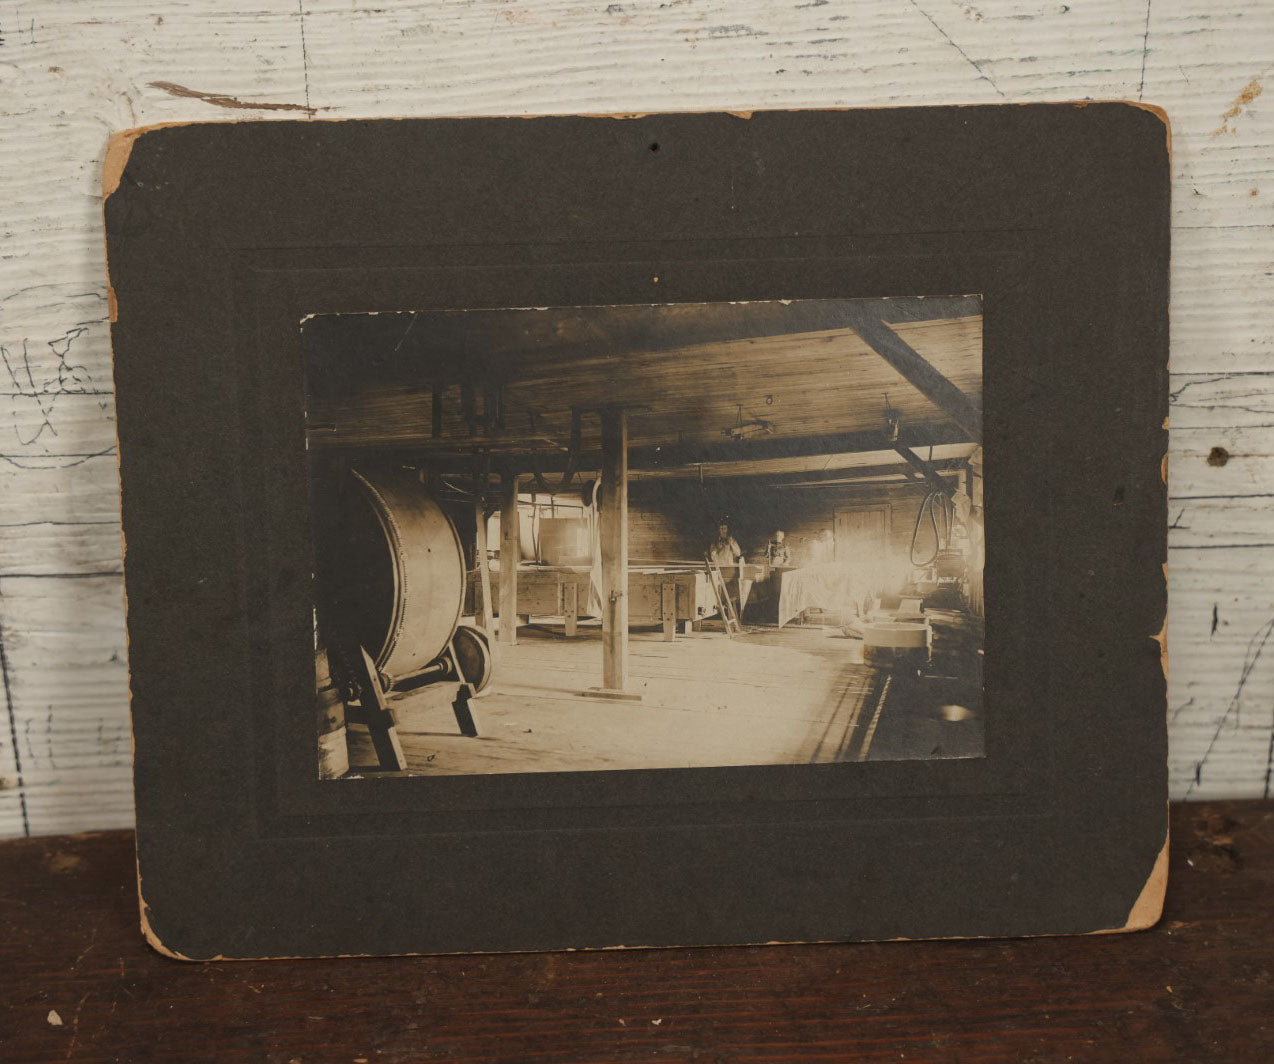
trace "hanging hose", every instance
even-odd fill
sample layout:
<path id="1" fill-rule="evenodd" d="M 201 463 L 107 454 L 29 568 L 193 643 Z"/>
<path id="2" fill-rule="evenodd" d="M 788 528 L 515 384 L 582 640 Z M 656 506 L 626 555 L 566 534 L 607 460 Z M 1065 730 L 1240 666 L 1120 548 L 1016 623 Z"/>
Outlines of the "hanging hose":
<path id="1" fill-rule="evenodd" d="M 952 527 L 952 519 L 948 510 L 949 498 L 943 491 L 932 491 L 925 497 L 920 506 L 913 529 L 909 555 L 912 566 L 916 568 L 925 568 L 935 561 L 945 542 L 949 541 Z M 922 561 L 916 559 L 916 548 L 920 533 L 920 528 L 927 509 L 934 540 L 933 552 Z M 941 507 L 943 518 L 943 528 L 940 532 L 937 516 L 937 506 Z"/>

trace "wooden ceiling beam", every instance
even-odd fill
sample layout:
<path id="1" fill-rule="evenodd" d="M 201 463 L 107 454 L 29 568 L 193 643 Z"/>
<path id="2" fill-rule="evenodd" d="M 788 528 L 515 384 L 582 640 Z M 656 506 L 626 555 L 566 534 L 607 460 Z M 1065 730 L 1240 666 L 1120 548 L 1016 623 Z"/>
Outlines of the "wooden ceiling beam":
<path id="1" fill-rule="evenodd" d="M 686 469 L 697 473 L 697 466 L 739 462 L 888 450 L 894 446 L 882 429 L 798 438 L 755 437 L 745 440 L 723 440 L 704 443 L 632 448 L 629 452 L 629 470 Z M 975 442 L 958 426 L 942 423 L 913 426 L 902 434 L 901 440 L 909 446 L 922 447 Z M 560 452 L 539 455 L 539 467 L 544 473 L 565 471 L 570 455 Z M 580 456 L 575 467 L 578 471 L 600 469 L 600 455 L 589 453 Z M 530 471 L 529 459 L 524 471 Z"/>
<path id="2" fill-rule="evenodd" d="M 863 319 L 852 326 L 861 339 L 923 395 L 947 415 L 976 442 L 982 442 L 982 418 L 980 406 L 953 384 L 883 321 Z"/>
<path id="3" fill-rule="evenodd" d="M 906 477 L 911 481 L 912 467 L 904 462 L 823 470 L 804 473 L 778 474 L 760 474 L 755 478 L 777 487 L 789 485 L 844 481 L 849 483 L 856 479 L 893 475 Z M 966 465 L 966 459 L 960 458 L 934 459 L 930 465 L 936 475 L 941 479 L 941 475 L 959 471 Z M 915 476 L 914 480 L 929 483 L 928 477 Z"/>
<path id="4" fill-rule="evenodd" d="M 377 372 L 390 382 L 417 384 L 424 375 L 438 384 L 478 386 L 516 382 L 524 361 L 553 361 L 580 351 L 603 350 L 616 355 L 677 351 L 692 347 L 851 328 L 863 320 L 897 324 L 981 318 L 981 300 L 976 296 L 859 299 L 800 299 L 618 307 L 594 306 L 527 311 L 505 310 L 429 311 L 374 315 L 323 316 L 307 322 L 309 375 L 312 398 L 336 399 L 346 395 L 365 377 L 368 352 L 376 355 Z M 357 328 L 358 342 L 350 340 L 352 328 Z"/>
<path id="5" fill-rule="evenodd" d="M 932 463 L 918 455 L 908 446 L 897 444 L 894 448 L 902 457 L 926 479 L 933 490 L 949 495 L 954 492 L 955 486 L 949 484 L 938 475 L 937 463 Z"/>
<path id="6" fill-rule="evenodd" d="M 881 462 L 863 466 L 845 466 L 816 470 L 730 474 L 721 471 L 714 475 L 705 471 L 704 480 L 725 481 L 745 480 L 750 483 L 767 487 L 812 486 L 820 484 L 851 483 L 860 479 L 890 476 L 903 478 L 912 473 L 912 467 L 903 461 L 893 462 Z M 950 474 L 964 468 L 968 461 L 963 458 L 934 459 L 931 465 L 937 475 Z M 684 471 L 661 473 L 647 478 L 635 473 L 634 479 L 641 479 L 644 483 L 654 480 L 698 478 L 698 469 L 694 468 Z M 916 476 L 915 481 L 928 484 L 927 478 Z"/>

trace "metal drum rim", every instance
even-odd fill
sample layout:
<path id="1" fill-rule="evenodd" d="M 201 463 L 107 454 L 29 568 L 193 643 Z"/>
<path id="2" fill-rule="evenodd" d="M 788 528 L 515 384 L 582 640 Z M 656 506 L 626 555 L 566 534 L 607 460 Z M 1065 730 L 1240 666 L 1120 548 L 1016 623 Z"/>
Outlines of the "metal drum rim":
<path id="1" fill-rule="evenodd" d="M 387 636 L 374 660 L 377 669 L 384 669 L 398 649 L 406 619 L 409 614 L 408 604 L 411 590 L 404 561 L 403 538 L 389 502 L 368 476 L 351 467 L 350 474 L 362 485 L 373 504 L 372 508 L 387 540 L 392 562 L 394 596 Z M 463 548 L 453 523 L 432 496 L 422 493 L 428 502 L 438 510 L 449 533 L 457 558 L 463 571 Z M 455 613 L 449 624 L 453 634 L 462 614 L 463 604 L 463 581 L 456 600 Z"/>

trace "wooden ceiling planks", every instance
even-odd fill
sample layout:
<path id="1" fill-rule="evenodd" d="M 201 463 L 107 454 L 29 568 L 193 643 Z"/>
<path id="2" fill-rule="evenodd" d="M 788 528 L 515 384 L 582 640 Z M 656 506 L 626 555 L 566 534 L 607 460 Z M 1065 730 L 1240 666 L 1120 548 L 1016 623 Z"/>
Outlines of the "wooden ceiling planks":
<path id="1" fill-rule="evenodd" d="M 758 337 L 815 333 L 846 328 L 864 317 L 895 324 L 981 316 L 978 297 L 949 297 L 771 301 L 423 311 L 407 313 L 316 316 L 303 324 L 315 395 L 331 398 L 350 392 L 372 371 L 385 384 L 419 384 L 437 380 L 453 383 L 482 377 L 493 381 L 517 378 L 525 361 L 552 363 L 574 360 L 585 353 L 667 352 Z"/>
<path id="2" fill-rule="evenodd" d="M 699 463 L 688 469 L 634 469 L 630 474 L 633 479 L 670 479 L 698 475 L 700 468 L 704 477 L 762 477 L 842 471 L 850 473 L 856 470 L 874 469 L 879 473 L 882 468 L 896 469 L 898 476 L 905 476 L 906 462 L 892 449 L 883 449 L 807 456 L 751 459 L 744 458 L 736 461 Z M 969 458 L 976 449 L 975 443 L 961 444 L 942 444 L 924 450 L 924 456 L 936 462 L 959 461 Z"/>
<path id="3" fill-rule="evenodd" d="M 504 382 L 502 402 L 503 433 L 568 440 L 572 407 L 591 409 L 619 401 L 632 405 L 629 440 L 634 448 L 721 441 L 738 421 L 764 420 L 771 426 L 766 438 L 790 439 L 884 428 L 885 399 L 907 425 L 949 424 L 949 419 L 865 344 L 850 327 L 710 341 L 688 346 L 617 350 L 614 335 L 604 332 L 602 315 L 590 312 L 582 321 L 560 312 L 503 311 L 506 321 L 506 337 L 482 359 L 487 376 Z M 341 393 L 318 387 L 307 411 L 311 442 L 316 445 L 405 446 L 430 438 L 432 394 L 428 377 L 438 365 L 417 353 L 386 372 L 384 357 L 373 357 Z M 981 317 L 976 315 L 932 320 L 906 320 L 907 314 L 895 313 L 894 330 L 964 393 L 977 400 L 981 389 Z M 628 312 L 625 340 L 640 339 L 631 320 L 637 312 L 676 311 L 680 335 L 694 334 L 685 323 L 712 306 L 714 328 L 722 328 L 723 309 L 739 314 L 739 304 L 651 308 L 579 308 Z M 465 445 L 481 442 L 461 413 L 458 385 L 446 388 L 441 438 Z M 584 449 L 594 449 L 598 438 L 595 418 L 584 418 Z M 512 342 L 531 336 L 530 322 L 541 313 L 529 348 L 510 350 Z M 771 329 L 788 304 L 765 304 Z M 678 331 L 663 320 L 663 333 L 647 329 L 648 342 Z M 418 343 L 429 342 L 428 330 L 417 326 Z M 370 380 L 367 364 L 383 367 Z M 404 380 L 404 367 L 412 369 L 416 380 Z M 812 313 L 804 307 L 799 319 L 808 321 Z M 759 327 L 752 320 L 738 329 Z"/>

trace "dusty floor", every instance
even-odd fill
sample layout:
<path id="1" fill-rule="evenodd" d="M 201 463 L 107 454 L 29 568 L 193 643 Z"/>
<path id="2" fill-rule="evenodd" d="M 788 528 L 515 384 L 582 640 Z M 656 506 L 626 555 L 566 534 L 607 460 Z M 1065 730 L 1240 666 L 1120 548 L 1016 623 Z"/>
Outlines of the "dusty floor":
<path id="1" fill-rule="evenodd" d="M 601 679 L 600 629 L 585 625 L 572 640 L 551 626 L 521 627 L 515 647 L 498 647 L 495 680 L 473 704 L 481 735 L 476 739 L 459 736 L 451 706 L 455 684 L 440 684 L 391 698 L 410 774 L 452 774 L 815 763 L 832 761 L 977 756 L 983 751 L 982 716 L 977 707 L 963 720 L 948 720 L 941 707 L 955 699 L 971 703 L 967 681 L 956 692 L 946 680 L 884 686 L 889 673 L 862 665 L 862 644 L 837 630 L 814 627 L 761 628 L 730 638 L 719 632 L 697 632 L 666 643 L 658 631 L 631 633 L 631 689 L 641 694 L 640 702 L 612 701 L 587 694 Z M 358 773 L 375 763 L 365 729 L 350 727 L 351 764 Z"/>

